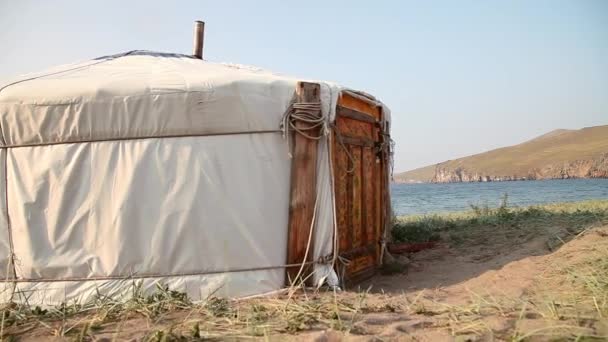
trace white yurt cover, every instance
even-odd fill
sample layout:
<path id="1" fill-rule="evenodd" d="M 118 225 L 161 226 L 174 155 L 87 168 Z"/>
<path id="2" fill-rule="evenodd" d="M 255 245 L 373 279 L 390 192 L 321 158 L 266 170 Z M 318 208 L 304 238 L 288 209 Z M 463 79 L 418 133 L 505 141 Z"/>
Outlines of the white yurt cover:
<path id="1" fill-rule="evenodd" d="M 277 290 L 284 287 L 291 162 L 287 144 L 279 129 L 279 123 L 293 96 L 298 79 L 287 77 L 248 67 L 207 62 L 184 55 L 134 51 L 57 68 L 35 75 L 29 75 L 0 86 L 0 265 L 5 272 L 2 300 L 25 301 L 49 305 L 77 299 L 84 300 L 97 293 L 117 295 L 130 292 L 133 282 L 151 290 L 158 281 L 197 300 L 212 295 L 239 297 Z M 316 224 L 314 240 L 314 259 L 331 254 L 334 228 L 333 200 L 327 139 L 322 139 L 319 146 Z M 341 87 L 320 81 L 323 113 L 328 124 L 333 118 Z M 316 280 L 335 277 L 330 265 L 315 265 Z"/>

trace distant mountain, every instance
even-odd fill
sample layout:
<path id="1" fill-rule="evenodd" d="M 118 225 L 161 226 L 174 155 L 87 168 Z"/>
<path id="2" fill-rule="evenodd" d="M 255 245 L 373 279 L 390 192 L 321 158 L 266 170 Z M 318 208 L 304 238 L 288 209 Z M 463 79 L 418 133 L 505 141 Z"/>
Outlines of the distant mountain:
<path id="1" fill-rule="evenodd" d="M 394 176 L 396 182 L 475 182 L 544 179 L 587 178 L 608 178 L 608 125 L 572 130 L 559 129 L 517 145 L 497 149 L 466 157 L 448 161 L 397 174 Z"/>

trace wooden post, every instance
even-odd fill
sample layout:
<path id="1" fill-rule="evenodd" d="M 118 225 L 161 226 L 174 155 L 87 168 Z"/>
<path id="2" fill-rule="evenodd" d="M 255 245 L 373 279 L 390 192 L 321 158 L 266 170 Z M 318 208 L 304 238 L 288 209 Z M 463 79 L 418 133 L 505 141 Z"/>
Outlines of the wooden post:
<path id="1" fill-rule="evenodd" d="M 309 236 L 311 231 L 316 195 L 316 179 L 318 140 L 309 139 L 297 132 L 293 132 L 291 178 L 287 254 L 287 264 L 300 264 L 304 262 L 313 260 L 314 246 L 314 232 L 308 251 L 308 255 L 305 259 Z M 296 103 L 320 103 L 320 85 L 316 83 L 298 82 L 296 90 Z M 299 279 L 295 279 L 301 267 L 290 267 L 286 269 L 286 284 L 291 286 L 290 282 L 299 283 Z M 306 265 L 301 274 L 303 280 L 312 272 L 312 265 Z M 301 121 L 295 121 L 295 127 L 304 129 L 309 128 L 312 124 Z M 311 130 L 306 133 L 312 135 L 318 135 L 319 131 Z M 322 115 L 319 110 L 318 116 Z"/>
<path id="2" fill-rule="evenodd" d="M 201 21 L 197 21 L 195 22 L 194 33 L 193 56 L 197 58 L 198 59 L 203 59 L 204 32 L 204 29 L 205 23 Z"/>

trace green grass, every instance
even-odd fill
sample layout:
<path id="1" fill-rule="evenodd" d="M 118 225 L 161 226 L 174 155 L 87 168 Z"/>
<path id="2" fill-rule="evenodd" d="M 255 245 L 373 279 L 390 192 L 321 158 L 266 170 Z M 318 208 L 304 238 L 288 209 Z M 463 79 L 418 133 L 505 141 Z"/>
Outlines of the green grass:
<path id="1" fill-rule="evenodd" d="M 392 237 L 395 242 L 423 242 L 442 239 L 455 244 L 460 244 L 473 239 L 483 239 L 486 234 L 497 235 L 520 232 L 524 236 L 529 238 L 550 230 L 556 240 L 577 234 L 591 225 L 608 223 L 608 200 L 596 200 L 568 203 L 558 203 L 526 207 L 512 207 L 508 205 L 508 199 L 505 195 L 501 204 L 497 209 L 486 206 L 472 205 L 470 210 L 461 212 L 430 215 L 397 217 L 392 230 Z M 552 240 L 549 244 L 558 243 Z"/>

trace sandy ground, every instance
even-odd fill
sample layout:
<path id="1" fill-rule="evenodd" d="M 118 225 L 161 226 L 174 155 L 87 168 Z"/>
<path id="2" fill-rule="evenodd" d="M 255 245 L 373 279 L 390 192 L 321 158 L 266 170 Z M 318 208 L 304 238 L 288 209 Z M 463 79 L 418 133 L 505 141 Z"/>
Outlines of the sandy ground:
<path id="1" fill-rule="evenodd" d="M 555 296 L 555 300 L 560 300 L 563 293 L 569 293 L 571 289 L 568 281 L 564 279 L 563 269 L 586 262 L 595 255 L 608 256 L 608 226 L 591 230 L 573 239 L 554 252 L 550 251 L 547 244 L 548 236 L 540 236 L 530 239 L 513 239 L 508 243 L 495 243 L 495 239 L 488 236 L 486 243 L 468 244 L 459 248 L 452 248 L 446 244 L 410 256 L 410 266 L 406 274 L 376 277 L 361 286 L 370 286 L 376 292 L 416 299 L 421 303 L 426 302 L 435 309 L 426 311 L 421 309 L 417 314 L 395 314 L 369 318 L 374 324 L 366 323 L 378 328 L 367 330 L 383 340 L 451 341 L 456 340 L 516 340 L 529 334 L 528 340 L 555 340 L 553 334 L 561 335 L 563 330 L 552 331 L 551 326 L 576 326 L 581 324 L 569 322 L 567 317 L 552 318 L 541 310 L 528 310 L 524 313 L 510 311 L 515 307 L 521 307 L 524 300 L 542 301 L 543 297 Z M 596 340 L 608 340 L 608 319 L 604 319 L 572 333 L 594 336 L 604 336 Z M 484 306 L 494 306 L 495 310 L 475 316 L 468 325 L 464 322 L 460 322 L 449 316 Z M 540 333 L 546 328 L 550 333 L 544 336 Z M 564 341 L 573 337 L 564 333 Z"/>
<path id="2" fill-rule="evenodd" d="M 489 239 L 486 231 L 483 240 L 473 241 L 455 247 L 444 243 L 433 249 L 410 255 L 407 262 L 407 271 L 401 274 L 375 277 L 360 285 L 360 289 L 350 289 L 339 295 L 347 296 L 364 291 L 370 291 L 367 299 L 371 305 L 387 309 L 369 310 L 351 318 L 355 325 L 345 331 L 314 327 L 296 334 L 282 334 L 255 338 L 268 340 L 363 341 L 431 341 L 554 340 L 554 334 L 561 335 L 567 340 L 581 334 L 591 336 L 608 336 L 608 320 L 574 321 L 569 315 L 551 317 L 551 307 L 545 308 L 542 297 L 545 293 L 557 296 L 571 290 L 561 271 L 564 267 L 575 266 L 590 259 L 599 251 L 608 251 L 608 226 L 588 230 L 555 251 L 548 250 L 547 236 L 505 235 L 496 234 Z M 88 340 L 141 340 L 152 329 L 185 320 L 185 312 L 175 312 L 152 324 L 148 319 L 137 317 L 105 326 Z M 70 340 L 75 338 L 52 338 L 52 325 L 39 327 L 20 335 L 20 340 L 31 341 L 43 339 Z M 542 334 L 550 326 L 557 327 L 547 335 Z M 557 311 L 556 299 L 550 299 Z"/>
<path id="3" fill-rule="evenodd" d="M 544 236 L 515 246 L 511 245 L 470 245 L 460 248 L 452 248 L 447 244 L 441 244 L 435 248 L 410 255 L 410 263 L 406 274 L 386 276 L 379 276 L 361 285 L 371 286 L 374 291 L 396 294 L 411 294 L 421 290 L 432 291 L 438 294 L 445 294 L 450 303 L 458 303 L 469 297 L 471 291 L 486 291 L 493 294 L 501 294 L 517 296 L 534 281 L 535 275 L 545 269 L 550 253 L 547 249 Z"/>

